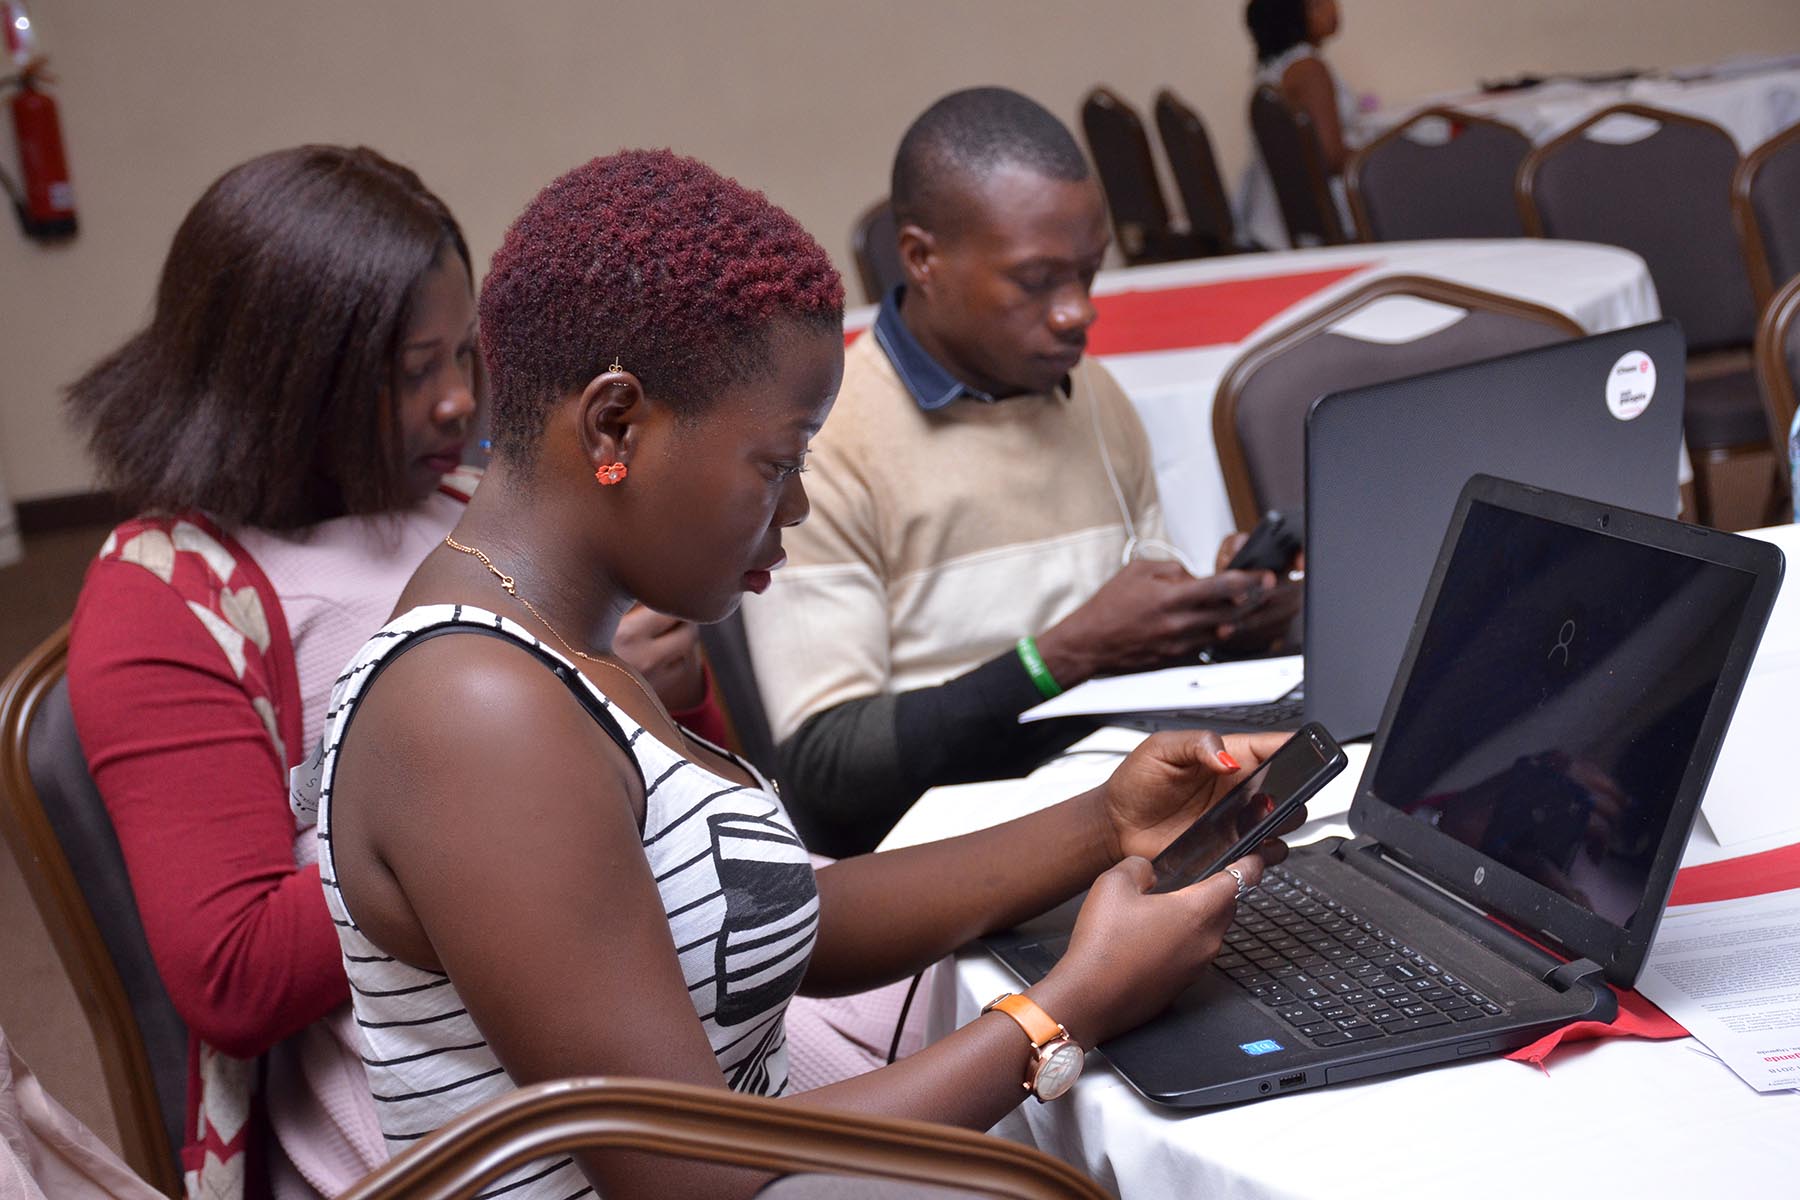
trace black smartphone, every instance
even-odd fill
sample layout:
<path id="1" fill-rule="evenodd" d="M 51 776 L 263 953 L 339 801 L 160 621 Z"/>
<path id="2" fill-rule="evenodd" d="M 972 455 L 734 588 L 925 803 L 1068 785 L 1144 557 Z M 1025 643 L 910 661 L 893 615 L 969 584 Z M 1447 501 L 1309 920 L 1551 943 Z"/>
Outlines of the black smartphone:
<path id="1" fill-rule="evenodd" d="M 1209 876 L 1252 850 L 1275 831 L 1290 814 L 1345 768 L 1348 757 L 1322 725 L 1311 723 L 1303 727 L 1229 793 L 1200 816 L 1151 862 L 1157 878 L 1150 890 L 1155 893 L 1173 892 Z"/>
<path id="2" fill-rule="evenodd" d="M 1302 539 L 1284 513 L 1270 511 L 1263 517 L 1228 563 L 1226 570 L 1243 570 L 1285 572 L 1291 567 L 1302 546 Z"/>

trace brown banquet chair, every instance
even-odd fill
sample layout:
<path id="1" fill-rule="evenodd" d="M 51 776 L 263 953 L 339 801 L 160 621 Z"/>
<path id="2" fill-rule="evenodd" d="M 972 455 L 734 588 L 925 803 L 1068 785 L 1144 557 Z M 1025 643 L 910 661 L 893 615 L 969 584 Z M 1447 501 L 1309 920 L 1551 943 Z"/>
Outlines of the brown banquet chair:
<path id="1" fill-rule="evenodd" d="M 1128 265 L 1188 259 L 1215 252 L 1200 238 L 1173 228 L 1142 119 L 1128 103 L 1103 85 L 1092 90 L 1084 100 L 1081 113 L 1084 136 L 1105 193 L 1117 243 Z"/>
<path id="2" fill-rule="evenodd" d="M 1358 235 L 1364 241 L 1394 241 L 1451 238 L 1523 237 L 1525 230 L 1513 197 L 1514 177 L 1532 145 L 1524 133 L 1500 121 L 1444 108 L 1421 110 L 1354 153 L 1346 167 L 1345 180 Z M 1440 130 L 1446 136 L 1427 140 L 1419 135 Z"/>
<path id="3" fill-rule="evenodd" d="M 1766 518 L 1770 524 L 1786 523 L 1797 518 L 1787 450 L 1796 412 L 1800 407 L 1800 275 L 1795 275 L 1773 297 L 1765 309 L 1759 325 L 1755 351 L 1757 372 L 1772 444 L 1777 450 L 1777 483 Z"/>
<path id="4" fill-rule="evenodd" d="M 859 216 L 852 229 L 852 250 L 860 282 L 869 303 L 879 303 L 895 287 L 906 281 L 897 245 L 897 225 L 889 199 L 884 196 Z"/>
<path id="5" fill-rule="evenodd" d="M 1304 444 L 1306 416 L 1315 400 L 1326 393 L 1383 382 L 1582 336 L 1584 330 L 1567 315 L 1529 302 L 1425 276 L 1397 275 L 1377 278 L 1248 347 L 1226 371 L 1217 389 L 1212 414 L 1215 444 L 1236 527 L 1248 530 L 1267 511 L 1298 512 L 1304 505 Z M 1330 327 L 1380 300 L 1397 296 L 1413 297 L 1465 310 L 1452 325 L 1401 344 L 1366 341 L 1333 331 Z"/>
<path id="6" fill-rule="evenodd" d="M 1311 118 L 1289 105 L 1276 88 L 1265 84 L 1257 88 L 1250 103 L 1250 124 L 1262 161 L 1270 177 L 1292 246 L 1343 244 L 1348 241 L 1330 187 L 1330 176 Z"/>
<path id="7" fill-rule="evenodd" d="M 110 818 L 90 777 L 74 727 L 65 682 L 69 628 L 65 625 L 25 657 L 0 684 L 0 827 L 92 1030 L 126 1164 L 153 1186 L 171 1196 L 181 1195 L 179 1156 L 186 1108 L 188 1036 L 154 966 Z"/>
<path id="8" fill-rule="evenodd" d="M 1721 126 L 1694 117 L 1632 103 L 1600 110 L 1554 140 L 1531 151 L 1519 171 L 1516 193 L 1529 234 L 1613 244 L 1634 251 L 1645 260 L 1665 314 L 1680 321 L 1689 349 L 1684 434 L 1696 473 L 1696 514 L 1705 525 L 1721 521 L 1721 467 L 1730 459 L 1768 453 L 1768 431 L 1754 377 L 1751 352 L 1756 322 L 1755 303 L 1734 223 L 1730 194 L 1739 159 L 1735 142 Z M 1592 137 L 1596 127 L 1617 118 L 1635 118 L 1652 126 L 1647 135 L 1623 142 Z"/>
<path id="9" fill-rule="evenodd" d="M 1185 210 L 1190 234 L 1202 244 L 1207 254 L 1227 254 L 1239 250 L 1234 222 L 1209 135 L 1199 114 L 1168 88 L 1158 91 L 1154 101 L 1154 117 L 1169 165 Z"/>
<path id="10" fill-rule="evenodd" d="M 427 1137 L 343 1195 L 342 1200 L 446 1200 L 469 1197 L 502 1172 L 549 1155 L 584 1149 L 629 1149 L 736 1166 L 784 1175 L 757 1194 L 770 1200 L 950 1200 L 977 1195 L 1028 1200 L 1104 1200 L 1105 1193 L 1071 1166 L 1036 1151 L 990 1136 L 924 1122 L 846 1113 L 662 1080 L 591 1078 L 536 1084 L 505 1095 L 463 1115 Z"/>
<path id="11" fill-rule="evenodd" d="M 1765 309 L 1782 282 L 1800 274 L 1800 122 L 1751 150 L 1740 163 L 1732 180 L 1733 213 L 1758 309 Z"/>

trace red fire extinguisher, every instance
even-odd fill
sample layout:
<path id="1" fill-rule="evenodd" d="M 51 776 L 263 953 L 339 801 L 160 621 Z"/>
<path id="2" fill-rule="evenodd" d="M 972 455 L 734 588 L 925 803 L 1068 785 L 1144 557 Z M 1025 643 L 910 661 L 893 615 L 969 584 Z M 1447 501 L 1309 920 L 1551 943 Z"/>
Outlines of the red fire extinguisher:
<path id="1" fill-rule="evenodd" d="M 0 34 L 17 73 L 0 80 L 0 88 L 16 89 L 8 102 L 19 153 L 22 187 L 0 172 L 0 182 L 5 184 L 27 236 L 45 239 L 70 236 L 78 229 L 72 189 L 54 100 L 42 89 L 51 80 L 45 70 L 45 60 L 37 53 L 35 32 L 21 0 L 0 0 Z"/>

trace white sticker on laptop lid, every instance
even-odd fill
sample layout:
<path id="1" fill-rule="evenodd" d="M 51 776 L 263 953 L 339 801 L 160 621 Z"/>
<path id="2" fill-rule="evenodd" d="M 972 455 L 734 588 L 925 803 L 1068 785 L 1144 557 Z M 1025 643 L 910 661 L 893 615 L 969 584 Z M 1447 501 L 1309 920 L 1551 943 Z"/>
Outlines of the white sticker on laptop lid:
<path id="1" fill-rule="evenodd" d="M 1617 420 L 1626 421 L 1636 419 L 1649 405 L 1656 390 L 1656 370 L 1653 360 L 1643 351 L 1631 351 L 1622 356 L 1611 368 L 1606 385 L 1606 400 L 1609 410 Z"/>

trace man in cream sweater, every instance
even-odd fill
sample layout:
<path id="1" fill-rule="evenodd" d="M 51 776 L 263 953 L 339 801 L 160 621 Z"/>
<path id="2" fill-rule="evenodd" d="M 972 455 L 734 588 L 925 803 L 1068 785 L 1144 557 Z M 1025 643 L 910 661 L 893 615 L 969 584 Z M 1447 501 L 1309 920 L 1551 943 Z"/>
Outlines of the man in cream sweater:
<path id="1" fill-rule="evenodd" d="M 1064 125 L 1032 100 L 1002 88 L 978 88 L 948 95 L 923 113 L 901 140 L 891 187 L 907 284 L 884 299 L 876 325 L 848 348 L 842 391 L 807 460 L 811 517 L 784 537 L 789 560 L 765 595 L 745 597 L 746 632 L 779 752 L 784 799 L 812 849 L 837 856 L 870 850 L 926 787 L 1022 774 L 1093 728 L 1080 720 L 1017 724 L 1021 711 L 1092 676 L 1172 665 L 1220 645 L 1265 642 L 1290 621 L 1298 598 L 1266 573 L 1189 574 L 1166 544 L 1147 439 L 1128 400 L 1105 369 L 1083 353 L 1095 313 L 1088 291 L 1110 241 L 1104 200 L 1085 159 Z"/>

